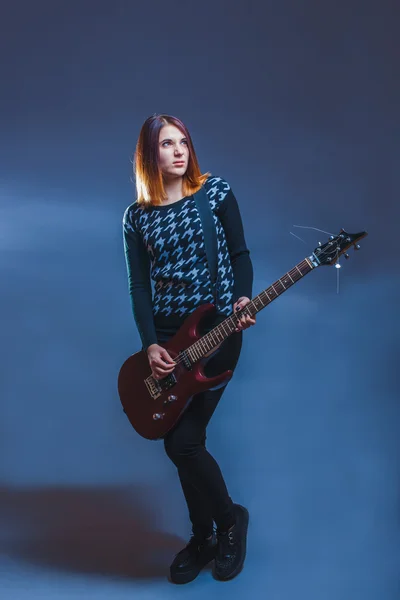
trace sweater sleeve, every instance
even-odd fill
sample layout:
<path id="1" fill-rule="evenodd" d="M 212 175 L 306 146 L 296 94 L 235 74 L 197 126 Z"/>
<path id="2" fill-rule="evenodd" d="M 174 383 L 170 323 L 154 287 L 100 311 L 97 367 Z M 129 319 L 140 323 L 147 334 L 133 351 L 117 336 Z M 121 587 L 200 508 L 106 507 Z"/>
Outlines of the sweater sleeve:
<path id="1" fill-rule="evenodd" d="M 123 223 L 123 240 L 126 264 L 127 268 L 129 293 L 134 317 L 144 350 L 146 350 L 151 344 L 158 343 L 154 323 L 152 307 L 152 293 L 150 279 L 150 261 L 149 256 L 140 235 L 135 229 L 129 216 L 128 208 L 124 214 Z"/>
<path id="2" fill-rule="evenodd" d="M 241 297 L 245 296 L 252 300 L 253 274 L 253 268 L 249 250 L 246 244 L 241 216 L 237 201 L 231 189 L 230 189 L 221 204 L 218 213 L 221 223 L 224 229 L 234 277 L 234 281 L 233 304 Z"/>

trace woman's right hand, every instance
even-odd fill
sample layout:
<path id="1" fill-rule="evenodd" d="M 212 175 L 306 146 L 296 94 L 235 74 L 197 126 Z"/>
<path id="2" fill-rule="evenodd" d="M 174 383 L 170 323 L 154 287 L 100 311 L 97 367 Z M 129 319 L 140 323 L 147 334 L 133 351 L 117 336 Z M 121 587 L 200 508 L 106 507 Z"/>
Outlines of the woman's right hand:
<path id="1" fill-rule="evenodd" d="M 166 349 L 161 346 L 157 344 L 151 344 L 147 349 L 147 354 L 152 374 L 155 379 L 161 379 L 172 373 L 176 365 L 176 363 L 170 356 Z"/>

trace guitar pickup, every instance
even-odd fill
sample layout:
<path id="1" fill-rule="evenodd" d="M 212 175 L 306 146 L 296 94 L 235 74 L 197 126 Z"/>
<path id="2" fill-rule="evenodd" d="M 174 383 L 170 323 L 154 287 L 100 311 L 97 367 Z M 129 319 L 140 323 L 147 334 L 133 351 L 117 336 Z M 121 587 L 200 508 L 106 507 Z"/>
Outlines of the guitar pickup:
<path id="1" fill-rule="evenodd" d="M 186 350 L 185 351 L 181 351 L 180 356 L 182 357 L 184 366 L 187 370 L 191 370 L 192 368 L 192 363 Z"/>
<path id="2" fill-rule="evenodd" d="M 160 386 L 163 391 L 170 389 L 177 383 L 177 381 L 176 377 L 174 373 L 172 373 L 167 376 L 158 382 Z"/>

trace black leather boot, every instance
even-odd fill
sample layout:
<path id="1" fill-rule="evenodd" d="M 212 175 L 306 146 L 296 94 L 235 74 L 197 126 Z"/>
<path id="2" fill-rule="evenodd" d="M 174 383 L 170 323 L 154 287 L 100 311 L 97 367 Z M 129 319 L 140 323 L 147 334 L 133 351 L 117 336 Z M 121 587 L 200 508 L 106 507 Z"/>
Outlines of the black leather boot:
<path id="1" fill-rule="evenodd" d="M 170 567 L 170 574 L 172 582 L 181 584 L 188 583 L 196 578 L 205 565 L 212 561 L 215 557 L 217 545 L 214 531 L 210 540 L 196 538 L 193 534 L 187 546 L 177 554 Z"/>
<path id="2" fill-rule="evenodd" d="M 243 567 L 246 554 L 246 545 L 249 516 L 247 509 L 238 504 L 234 504 L 234 508 L 236 524 L 226 532 L 219 532 L 217 529 L 217 551 L 215 559 L 213 574 L 218 580 L 226 580 L 231 579 L 239 574 Z"/>

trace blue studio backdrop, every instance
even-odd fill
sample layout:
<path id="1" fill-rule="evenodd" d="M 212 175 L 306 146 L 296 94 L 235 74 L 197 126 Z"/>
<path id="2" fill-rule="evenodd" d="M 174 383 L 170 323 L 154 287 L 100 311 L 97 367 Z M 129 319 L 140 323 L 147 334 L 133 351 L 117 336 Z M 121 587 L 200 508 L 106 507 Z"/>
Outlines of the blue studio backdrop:
<path id="1" fill-rule="evenodd" d="M 0 41 L 2 52 L 0 110 L 0 298 L 1 338 L 0 579 L 7 598 L 169 598 L 183 592 L 188 599 L 222 594 L 279 600 L 394 600 L 398 598 L 399 548 L 399 287 L 398 268 L 400 87 L 399 78 L 398 2 L 349 0 L 330 3 L 313 0 L 166 2 L 16 0 L 3 6 Z M 166 581 L 168 563 L 189 537 L 190 523 L 177 475 L 161 444 L 137 436 L 121 409 L 116 384 L 120 365 L 141 346 L 130 306 L 122 241 L 122 215 L 135 196 L 132 166 L 134 147 L 143 121 L 154 112 L 177 115 L 190 129 L 202 170 L 228 179 L 238 200 L 254 268 L 254 295 L 263 290 L 343 227 L 349 232 L 369 231 L 359 251 L 340 261 L 341 269 L 320 267 L 257 315 L 257 325 L 246 331 L 239 365 L 210 424 L 207 445 L 219 461 L 233 499 L 247 506 L 250 514 L 247 561 L 243 573 L 222 590 L 207 571 L 181 591 Z"/>

